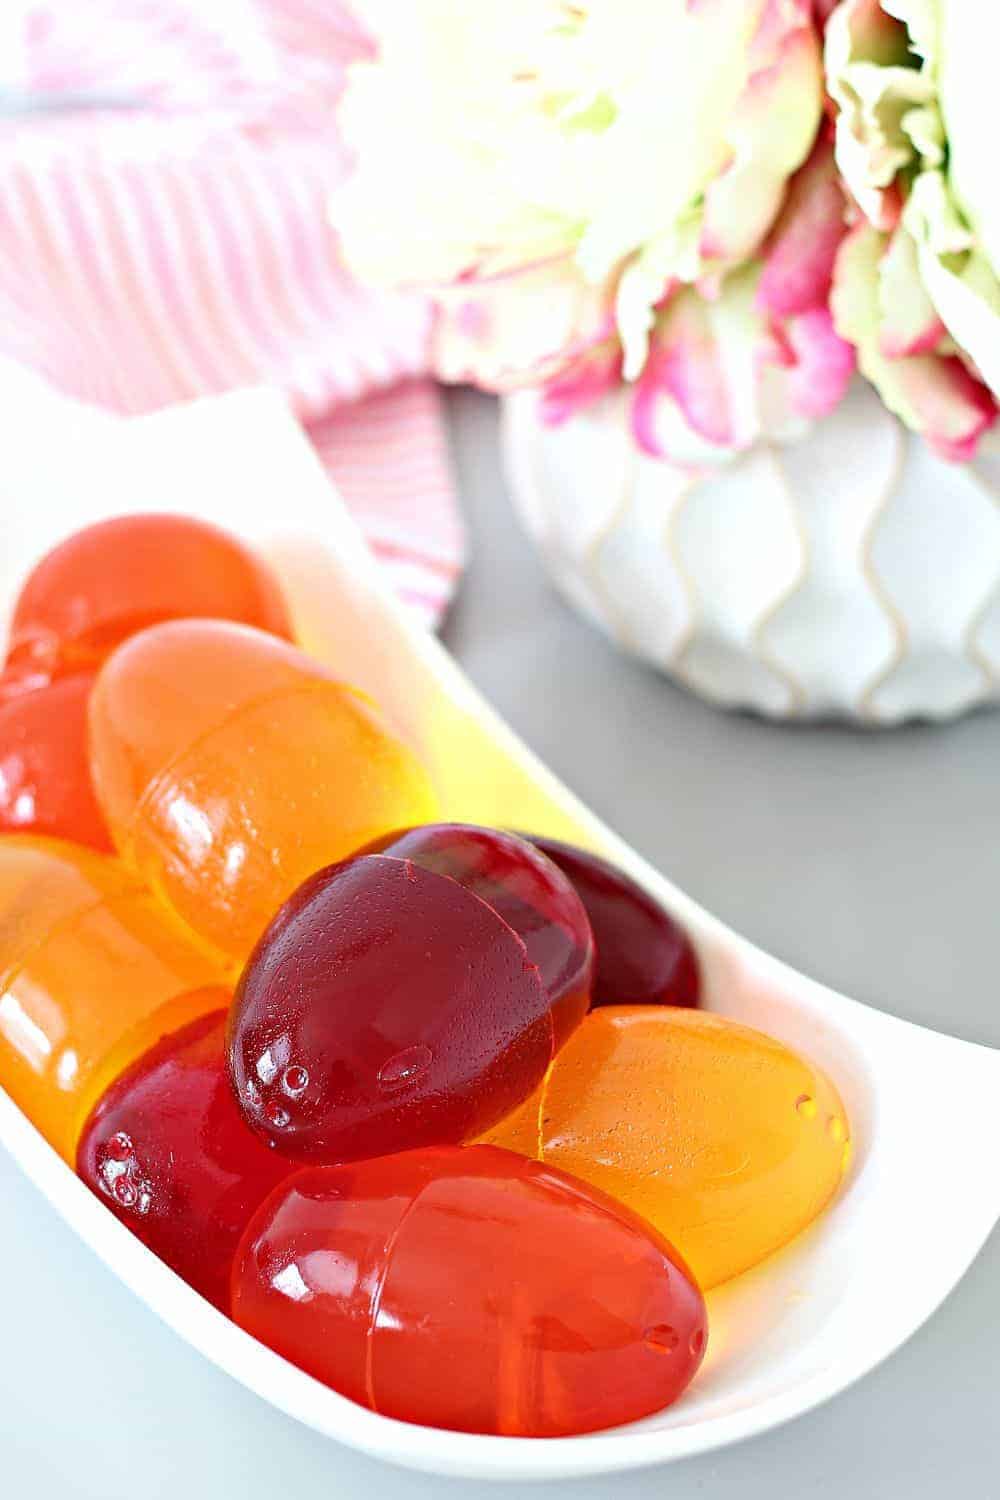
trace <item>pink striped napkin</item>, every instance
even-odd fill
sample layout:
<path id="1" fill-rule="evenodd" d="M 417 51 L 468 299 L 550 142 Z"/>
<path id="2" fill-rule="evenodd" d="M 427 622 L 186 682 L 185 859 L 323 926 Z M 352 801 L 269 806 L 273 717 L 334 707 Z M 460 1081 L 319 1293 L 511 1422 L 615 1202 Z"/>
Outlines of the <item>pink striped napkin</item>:
<path id="1" fill-rule="evenodd" d="M 0 64 L 0 84 L 18 85 L 17 108 L 0 117 L 0 351 L 32 367 L 61 389 L 87 401 L 132 414 L 231 388 L 268 382 L 283 390 L 402 595 L 430 624 L 440 620 L 460 571 L 463 549 L 436 389 L 425 377 L 429 310 L 418 299 L 374 294 L 356 284 L 344 269 L 326 211 L 328 193 L 349 166 L 336 130 L 335 107 L 347 64 L 369 45 L 340 0 L 91 0 L 86 5 L 16 0 L 16 79 Z"/>

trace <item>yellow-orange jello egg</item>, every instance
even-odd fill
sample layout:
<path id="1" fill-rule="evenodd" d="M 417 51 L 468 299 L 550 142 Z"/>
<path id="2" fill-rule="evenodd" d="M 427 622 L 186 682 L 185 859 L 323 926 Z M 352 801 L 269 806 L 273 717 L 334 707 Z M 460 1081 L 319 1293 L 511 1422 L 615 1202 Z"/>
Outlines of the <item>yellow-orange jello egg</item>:
<path id="1" fill-rule="evenodd" d="M 11 835 L 0 837 L 0 1084 L 55 1148 L 72 1164 L 80 1130 L 93 1105 L 121 1070 L 165 1034 L 201 1014 L 229 1003 L 218 966 L 185 939 L 156 902 L 116 860 L 62 841 Z"/>
<path id="2" fill-rule="evenodd" d="M 153 627 L 125 642 L 103 667 L 93 692 L 90 717 L 91 764 L 97 794 L 120 854 L 211 952 L 241 965 L 280 905 L 305 878 L 392 829 L 433 819 L 437 804 L 425 770 L 371 701 L 284 641 L 248 627 L 215 621 L 177 621 Z"/>
<path id="3" fill-rule="evenodd" d="M 622 1005 L 592 1011 L 558 1054 L 538 1092 L 483 1139 L 543 1160 L 601 1188 L 647 1219 L 681 1251 L 703 1289 L 712 1287 L 752 1267 L 793 1238 L 825 1208 L 844 1176 L 849 1156 L 849 1124 L 833 1082 L 812 1063 L 773 1038 L 723 1017 L 679 1008 Z"/>

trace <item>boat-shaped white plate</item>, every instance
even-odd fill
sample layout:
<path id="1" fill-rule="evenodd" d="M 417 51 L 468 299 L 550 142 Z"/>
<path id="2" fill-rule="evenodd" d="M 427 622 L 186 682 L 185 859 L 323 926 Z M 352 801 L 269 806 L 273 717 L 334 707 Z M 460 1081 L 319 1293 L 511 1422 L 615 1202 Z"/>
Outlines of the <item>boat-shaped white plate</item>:
<path id="1" fill-rule="evenodd" d="M 27 568 L 53 543 L 90 520 L 130 510 L 167 509 L 196 513 L 238 532 L 263 549 L 281 571 L 304 647 L 382 701 L 418 744 L 436 778 L 447 818 L 532 829 L 577 841 L 605 853 L 640 881 L 688 927 L 701 951 L 709 1007 L 772 1033 L 811 1055 L 834 1076 L 850 1113 L 855 1148 L 851 1173 L 834 1207 L 790 1248 L 710 1295 L 711 1349 L 697 1381 L 674 1408 L 624 1429 L 584 1437 L 542 1441 L 458 1434 L 395 1422 L 357 1407 L 267 1350 L 214 1310 L 134 1239 L 81 1184 L 10 1101 L 0 1093 L 0 1140 L 86 1243 L 175 1331 L 264 1399 L 338 1441 L 394 1462 L 441 1474 L 516 1479 L 585 1475 L 663 1463 L 761 1433 L 839 1393 L 898 1347 L 934 1311 L 973 1259 L 1000 1213 L 1000 1169 L 982 1166 L 999 1153 L 1000 1054 L 909 1025 L 843 998 L 758 951 L 670 886 L 574 799 L 498 719 L 436 640 L 415 626 L 387 592 L 375 563 L 279 398 L 257 391 L 126 423 L 52 404 L 40 389 L 18 390 L 24 420 L 9 420 L 9 451 L 0 458 L 0 603 L 6 609 Z"/>

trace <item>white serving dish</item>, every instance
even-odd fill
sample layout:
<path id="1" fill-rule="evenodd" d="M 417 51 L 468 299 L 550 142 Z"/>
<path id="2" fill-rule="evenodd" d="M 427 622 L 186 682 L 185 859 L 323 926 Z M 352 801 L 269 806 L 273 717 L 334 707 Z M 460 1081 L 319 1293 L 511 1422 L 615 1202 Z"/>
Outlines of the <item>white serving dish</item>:
<path id="1" fill-rule="evenodd" d="M 420 745 L 441 787 L 445 816 L 539 830 L 584 843 L 609 855 L 676 913 L 699 945 L 709 1007 L 761 1028 L 808 1052 L 834 1076 L 849 1109 L 856 1148 L 850 1177 L 834 1207 L 791 1247 L 710 1296 L 711 1350 L 698 1380 L 676 1407 L 627 1428 L 585 1437 L 544 1441 L 465 1435 L 399 1423 L 360 1409 L 255 1342 L 192 1291 L 111 1217 L 0 1090 L 0 1141 L 86 1243 L 174 1330 L 262 1398 L 340 1442 L 403 1465 L 446 1475 L 528 1480 L 623 1471 L 715 1449 L 801 1414 L 862 1377 L 924 1322 L 964 1272 L 1000 1214 L 1000 1173 L 995 1168 L 1000 1053 L 917 1028 L 841 997 L 758 951 L 673 888 L 579 804 L 497 718 L 438 642 L 413 625 L 384 587 L 379 571 L 279 397 L 259 392 L 226 397 L 125 424 L 78 411 L 53 414 L 36 390 L 0 461 L 0 599 L 4 606 L 36 557 L 71 530 L 109 513 L 156 508 L 198 512 L 264 548 L 280 569 L 305 647 L 385 702 Z M 43 409 L 59 426 L 45 445 L 30 431 Z"/>

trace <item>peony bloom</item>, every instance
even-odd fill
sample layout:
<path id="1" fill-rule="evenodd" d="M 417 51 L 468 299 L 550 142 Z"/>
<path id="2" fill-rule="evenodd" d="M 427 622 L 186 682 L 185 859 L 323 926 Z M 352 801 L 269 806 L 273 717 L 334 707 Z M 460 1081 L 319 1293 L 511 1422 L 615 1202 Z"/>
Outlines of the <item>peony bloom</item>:
<path id="1" fill-rule="evenodd" d="M 633 384 L 636 436 L 648 450 L 687 463 L 710 462 L 770 431 L 808 419 L 840 397 L 853 366 L 853 351 L 835 334 L 827 306 L 833 262 L 843 231 L 844 206 L 828 141 L 816 142 L 823 111 L 821 44 L 822 0 L 449 0 L 355 0 L 361 19 L 373 32 L 379 55 L 353 69 L 341 113 L 360 166 L 332 208 L 350 262 L 361 277 L 382 285 L 429 288 L 439 307 L 434 361 L 441 376 L 501 390 L 524 384 L 543 386 L 543 415 L 560 421 L 623 380 Z"/>
<path id="2" fill-rule="evenodd" d="M 1000 37 L 1000 7 L 988 0 L 839 0 L 826 25 L 826 60 L 830 90 L 838 108 L 835 154 L 861 217 L 843 246 L 836 265 L 833 307 L 837 330 L 857 347 L 861 369 L 875 383 L 888 406 L 947 458 L 968 459 L 996 418 L 1000 379 L 1000 184 L 994 160 L 996 93 L 986 71 Z"/>

